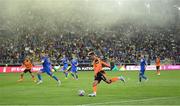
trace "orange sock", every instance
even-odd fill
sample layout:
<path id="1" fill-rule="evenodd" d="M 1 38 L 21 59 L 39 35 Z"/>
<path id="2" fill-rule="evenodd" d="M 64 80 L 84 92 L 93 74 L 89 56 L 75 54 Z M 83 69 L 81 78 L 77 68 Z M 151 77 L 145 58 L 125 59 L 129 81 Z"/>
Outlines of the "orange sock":
<path id="1" fill-rule="evenodd" d="M 111 81 L 113 82 L 115 82 L 120 79 L 117 77 L 116 78 L 112 78 Z"/>
<path id="2" fill-rule="evenodd" d="M 93 93 L 97 94 L 96 93 L 97 89 L 97 86 L 93 86 Z"/>

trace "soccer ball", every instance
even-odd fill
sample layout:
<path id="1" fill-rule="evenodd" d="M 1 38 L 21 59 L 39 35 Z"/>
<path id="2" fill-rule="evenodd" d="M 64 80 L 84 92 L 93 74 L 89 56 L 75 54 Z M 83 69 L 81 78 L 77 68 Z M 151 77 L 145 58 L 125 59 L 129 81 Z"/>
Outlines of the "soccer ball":
<path id="1" fill-rule="evenodd" d="M 84 96 L 85 95 L 85 91 L 83 90 L 79 90 L 78 93 L 79 96 Z"/>

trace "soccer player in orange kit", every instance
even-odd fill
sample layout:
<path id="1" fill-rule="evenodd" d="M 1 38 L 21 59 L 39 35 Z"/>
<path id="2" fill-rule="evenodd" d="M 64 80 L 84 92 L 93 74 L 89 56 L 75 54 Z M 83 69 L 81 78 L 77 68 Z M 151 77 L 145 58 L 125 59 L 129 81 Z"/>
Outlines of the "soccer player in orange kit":
<path id="1" fill-rule="evenodd" d="M 31 71 L 31 70 L 33 66 L 29 58 L 25 58 L 25 60 L 24 60 L 22 65 L 21 68 L 25 68 L 25 70 L 21 73 L 20 78 L 18 81 L 23 81 L 23 77 L 25 73 L 29 72 L 34 82 L 36 82 L 35 78 Z"/>
<path id="2" fill-rule="evenodd" d="M 88 56 L 94 61 L 92 62 L 94 71 L 95 78 L 93 84 L 93 93 L 88 95 L 91 97 L 95 97 L 96 96 L 97 86 L 101 81 L 102 80 L 108 84 L 112 84 L 110 83 L 115 82 L 119 80 L 120 80 L 124 82 L 125 82 L 125 80 L 122 76 L 113 78 L 112 79 L 108 79 L 106 76 L 106 74 L 104 70 L 102 70 L 103 65 L 109 67 L 110 67 L 110 65 L 104 62 L 99 58 L 98 58 L 94 52 L 90 52 L 89 51 Z"/>
<path id="3" fill-rule="evenodd" d="M 159 55 L 156 59 L 156 63 L 157 75 L 160 75 L 160 59 Z"/>

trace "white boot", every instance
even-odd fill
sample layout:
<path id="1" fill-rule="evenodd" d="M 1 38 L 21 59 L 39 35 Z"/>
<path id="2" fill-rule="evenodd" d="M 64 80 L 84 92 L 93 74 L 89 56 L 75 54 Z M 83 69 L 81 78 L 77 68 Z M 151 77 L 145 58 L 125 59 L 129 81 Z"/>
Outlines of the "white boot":
<path id="1" fill-rule="evenodd" d="M 96 97 L 96 94 L 94 93 L 87 95 L 90 97 Z"/>
<path id="2" fill-rule="evenodd" d="M 61 84 L 61 81 L 59 79 L 58 81 L 58 86 L 62 85 Z"/>
<path id="3" fill-rule="evenodd" d="M 37 83 L 38 85 L 44 82 L 41 80 L 40 79 Z"/>
<path id="4" fill-rule="evenodd" d="M 122 76 L 120 76 L 119 79 L 120 80 L 125 83 L 126 82 L 124 77 Z"/>

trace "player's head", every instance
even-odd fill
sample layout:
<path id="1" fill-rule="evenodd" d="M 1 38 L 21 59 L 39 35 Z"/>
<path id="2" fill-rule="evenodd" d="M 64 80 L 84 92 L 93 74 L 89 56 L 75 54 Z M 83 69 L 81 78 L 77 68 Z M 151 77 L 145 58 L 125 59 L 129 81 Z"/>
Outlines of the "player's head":
<path id="1" fill-rule="evenodd" d="M 92 58 L 90 59 L 95 59 L 96 55 L 93 51 L 92 51 L 88 53 L 88 57 Z"/>
<path id="2" fill-rule="evenodd" d="M 140 58 L 142 59 L 143 58 L 145 58 L 145 57 L 142 53 Z"/>
<path id="3" fill-rule="evenodd" d="M 114 57 L 110 55 L 109 58 L 111 60 L 115 59 L 114 58 Z"/>
<path id="4" fill-rule="evenodd" d="M 66 56 L 65 52 L 62 53 L 62 58 L 65 58 Z"/>
<path id="5" fill-rule="evenodd" d="M 73 60 L 74 59 L 76 59 L 76 54 L 74 52 L 72 55 Z"/>
<path id="6" fill-rule="evenodd" d="M 160 57 L 158 54 L 157 58 L 159 59 Z"/>
<path id="7" fill-rule="evenodd" d="M 63 58 L 67 57 L 65 56 L 67 55 L 63 54 Z"/>
<path id="8" fill-rule="evenodd" d="M 46 52 L 44 51 L 41 52 L 41 57 L 45 57 L 46 56 Z"/>
<path id="9" fill-rule="evenodd" d="M 29 62 L 30 61 L 29 57 L 27 57 L 23 60 L 26 62 Z"/>

